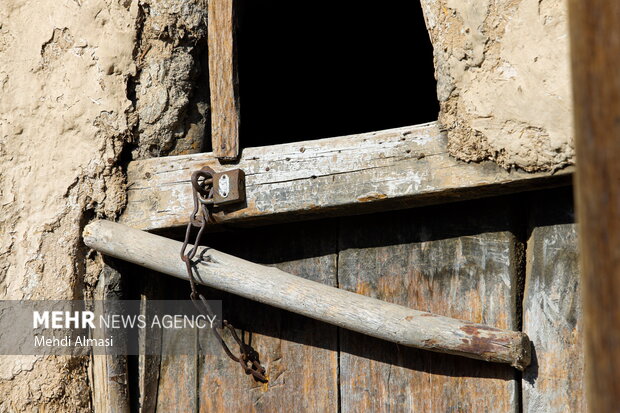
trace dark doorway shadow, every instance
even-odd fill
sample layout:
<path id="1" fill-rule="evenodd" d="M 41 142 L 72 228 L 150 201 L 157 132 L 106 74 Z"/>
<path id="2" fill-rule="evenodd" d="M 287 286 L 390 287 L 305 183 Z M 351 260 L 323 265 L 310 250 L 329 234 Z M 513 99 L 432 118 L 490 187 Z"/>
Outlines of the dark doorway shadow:
<path id="1" fill-rule="evenodd" d="M 358 2 L 350 0 L 308 2 L 284 0 L 238 0 L 237 5 L 239 13 L 238 46 L 240 108 L 241 121 L 240 141 L 244 148 L 346 135 L 417 124 L 437 120 L 438 110 L 432 48 L 419 2 Z"/>

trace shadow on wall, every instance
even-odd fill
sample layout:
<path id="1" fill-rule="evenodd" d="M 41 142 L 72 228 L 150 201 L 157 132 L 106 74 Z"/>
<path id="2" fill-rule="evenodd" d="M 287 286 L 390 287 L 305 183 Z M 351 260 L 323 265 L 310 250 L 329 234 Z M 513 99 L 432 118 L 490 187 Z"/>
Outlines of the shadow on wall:
<path id="1" fill-rule="evenodd" d="M 419 2 L 360 3 L 348 0 L 307 2 L 280 0 L 239 0 L 238 60 L 239 66 L 241 125 L 241 144 L 245 147 L 259 146 L 344 135 L 423 123 L 437 119 L 438 111 L 432 49 Z"/>

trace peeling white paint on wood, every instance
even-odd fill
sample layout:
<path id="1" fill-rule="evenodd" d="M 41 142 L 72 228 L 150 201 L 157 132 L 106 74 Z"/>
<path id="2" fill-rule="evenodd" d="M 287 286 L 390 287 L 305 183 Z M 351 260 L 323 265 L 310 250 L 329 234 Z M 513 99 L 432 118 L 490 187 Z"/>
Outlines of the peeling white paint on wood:
<path id="1" fill-rule="evenodd" d="M 531 339 L 534 349 L 532 365 L 523 372 L 523 412 L 575 412 L 586 411 L 585 388 L 584 384 L 583 325 L 580 292 L 577 231 L 572 214 L 571 201 L 568 197 L 564 199 L 564 206 L 553 205 L 553 201 L 538 200 L 545 203 L 546 207 L 544 211 L 535 211 L 534 226 L 528 245 L 528 259 L 527 278 L 525 292 L 523 329 Z M 549 216 L 558 222 L 549 223 Z"/>
<path id="2" fill-rule="evenodd" d="M 246 172 L 247 204 L 233 211 L 218 215 L 219 221 L 236 222 L 260 219 L 267 221 L 290 220 L 294 213 L 295 219 L 310 215 L 340 215 L 401 208 L 420 205 L 466 199 L 515 191 L 536 186 L 554 185 L 566 179 L 572 170 L 568 169 L 553 176 L 549 173 L 528 173 L 520 171 L 507 171 L 491 163 L 473 164 L 457 161 L 448 155 L 445 138 L 435 123 L 425 124 L 357 135 L 245 149 L 238 164 L 221 166 L 212 153 L 156 158 L 131 162 L 128 168 L 128 205 L 120 221 L 138 229 L 151 230 L 186 225 L 192 206 L 190 182 L 191 172 L 207 165 L 219 171 L 237 167 Z"/>

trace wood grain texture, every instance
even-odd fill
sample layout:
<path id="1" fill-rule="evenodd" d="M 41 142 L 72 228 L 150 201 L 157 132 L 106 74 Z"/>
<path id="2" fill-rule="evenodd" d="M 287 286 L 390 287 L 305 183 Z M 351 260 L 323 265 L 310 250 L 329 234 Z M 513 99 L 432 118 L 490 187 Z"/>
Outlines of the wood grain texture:
<path id="1" fill-rule="evenodd" d="M 121 354 L 109 355 L 96 354 L 92 356 L 93 364 L 92 372 L 93 376 L 93 411 L 97 413 L 130 413 L 130 398 L 127 357 Z M 95 293 L 95 300 L 122 300 L 121 275 L 117 264 L 113 259 L 105 258 Z M 126 336 L 121 333 L 115 333 L 114 337 L 117 346 L 126 345 Z M 100 329 L 93 329 L 93 338 L 103 338 L 109 336 L 110 332 L 106 332 Z"/>
<path id="2" fill-rule="evenodd" d="M 507 363 L 521 370 L 530 363 L 529 341 L 523 333 L 500 329 L 485 325 L 416 310 L 325 285 L 314 281 L 295 276 L 280 270 L 250 262 L 218 251 L 209 247 L 200 247 L 197 253 L 194 268 L 198 283 L 334 325 L 406 346 L 501 363 Z M 183 279 L 188 279 L 185 264 L 178 258 L 182 243 L 119 224 L 101 220 L 87 224 L 83 234 L 85 244 L 107 255 Z"/>
<path id="3" fill-rule="evenodd" d="M 532 230 L 528 242 L 527 254 L 528 260 L 524 301 L 524 315 L 523 328 L 533 342 L 532 364 L 523 372 L 523 413 L 550 412 L 586 412 L 584 373 L 583 324 L 580 295 L 577 234 L 570 190 L 555 191 L 547 194 L 538 194 L 534 202 L 544 205 L 544 208 L 532 208 Z"/>
<path id="4" fill-rule="evenodd" d="M 560 171 L 556 175 L 503 170 L 493 163 L 469 164 L 457 161 L 450 157 L 446 148 L 446 141 L 435 123 L 350 136 L 245 149 L 237 166 L 246 173 L 247 203 L 232 211 L 216 215 L 221 222 L 232 223 L 246 222 L 259 223 L 302 219 L 313 216 L 348 215 L 379 210 L 399 209 L 427 204 L 440 203 L 568 183 L 571 169 Z M 120 222 L 144 230 L 152 230 L 186 225 L 192 204 L 190 178 L 193 171 L 207 165 L 217 170 L 224 170 L 213 153 L 157 158 L 131 162 L 128 167 L 128 203 Z"/>
<path id="5" fill-rule="evenodd" d="M 177 330 L 161 329 L 161 362 L 159 368 L 159 378 L 157 391 L 156 412 L 186 412 L 190 413 L 197 412 L 198 388 L 198 331 L 194 329 L 183 329 Z M 167 290 L 166 299 L 187 300 L 189 292 L 183 289 L 178 288 L 177 280 L 167 279 L 159 282 Z M 193 352 L 187 348 L 194 348 Z"/>
<path id="6" fill-rule="evenodd" d="M 162 333 L 161 329 L 141 329 L 139 333 L 139 339 L 140 353 L 138 357 L 138 388 L 139 398 L 138 413 L 155 413 L 157 406 L 157 401 L 161 360 L 161 355 Z M 141 284 L 141 314 L 145 316 L 151 311 L 149 309 L 151 300 L 155 298 L 155 295 L 160 286 L 154 282 Z M 146 272 L 145 268 L 140 270 L 142 273 Z"/>
<path id="7" fill-rule="evenodd" d="M 569 6 L 575 125 L 575 136 L 577 164 L 577 206 L 580 237 L 582 275 L 588 404 L 591 412 L 617 411 L 620 391 L 620 308 L 617 301 L 620 296 L 620 161 L 620 73 L 620 2 L 612 0 L 595 0 L 586 2 L 571 0 Z"/>
<path id="8" fill-rule="evenodd" d="M 333 412 L 338 411 L 338 385 L 337 328 L 314 320 L 231 295 L 208 291 L 208 298 L 222 298 L 226 317 L 240 330 L 246 329 L 246 339 L 251 331 L 252 343 L 259 352 L 261 361 L 267 372 L 269 383 L 262 384 L 243 374 L 239 366 L 227 358 L 213 336 L 206 330 L 200 339 L 200 344 L 205 355 L 200 362 L 200 412 L 272 412 L 281 411 L 302 412 L 306 411 Z M 282 269 L 302 277 L 332 286 L 336 285 L 336 238 L 334 229 L 326 226 L 314 226 L 306 224 L 296 224 L 291 226 L 270 228 L 224 234 L 217 237 L 217 247 L 250 259 Z M 251 240 L 247 243 L 238 243 L 239 238 Z M 227 336 L 227 343 L 233 343 L 232 338 Z M 289 237 L 291 232 L 297 234 L 294 238 Z"/>
<path id="9" fill-rule="evenodd" d="M 341 288 L 399 304 L 452 317 L 464 318 L 506 329 L 516 329 L 517 266 L 520 248 L 511 232 L 515 225 L 510 218 L 511 208 L 508 202 L 488 201 L 428 208 L 356 218 L 345 219 L 340 231 L 339 282 Z M 518 384 L 516 372 L 508 367 L 416 350 L 342 330 L 341 335 L 341 412 L 380 411 L 419 412 L 518 412 Z"/>
<path id="10" fill-rule="evenodd" d="M 236 24 L 236 19 L 233 0 L 208 0 L 208 47 L 210 98 L 211 104 L 211 126 L 212 146 L 215 157 L 231 161 L 239 156 L 239 108 L 238 85 L 235 38 Z"/>
<path id="11" fill-rule="evenodd" d="M 197 412 L 197 359 L 196 354 L 162 355 L 159 377 L 156 408 L 157 412 Z M 170 343 L 164 332 L 162 345 L 165 347 L 174 345 L 174 343 Z M 195 330 L 193 335 L 187 335 L 186 340 L 197 340 Z M 164 350 L 165 351 L 174 351 L 169 347 Z"/>

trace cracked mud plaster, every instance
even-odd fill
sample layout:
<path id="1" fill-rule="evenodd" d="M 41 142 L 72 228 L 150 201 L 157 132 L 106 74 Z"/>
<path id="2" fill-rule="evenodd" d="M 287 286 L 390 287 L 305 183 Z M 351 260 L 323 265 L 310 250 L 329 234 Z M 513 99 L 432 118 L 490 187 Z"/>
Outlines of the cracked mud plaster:
<path id="1" fill-rule="evenodd" d="M 96 280 L 98 264 L 95 259 L 87 259 L 87 251 L 81 242 L 81 229 L 90 216 L 115 218 L 125 203 L 125 178 L 118 164 L 122 149 L 132 130 L 130 115 L 133 105 L 127 97 L 127 81 L 135 72 L 134 62 L 136 5 L 129 1 L 3 0 L 0 6 L 0 182 L 0 299 L 80 299 Z M 90 393 L 87 376 L 88 360 L 83 358 L 26 356 L 0 356 L 0 412 L 44 411 L 49 412 L 90 411 Z"/>
<path id="2" fill-rule="evenodd" d="M 207 122 L 209 105 L 207 46 L 207 0 L 152 0 L 140 2 L 140 15 L 138 31 L 138 51 L 137 56 L 138 74 L 135 80 L 136 109 L 138 121 L 138 134 L 139 144 L 133 151 L 134 158 L 141 158 L 166 154 L 175 155 L 200 152 L 202 139 L 208 126 Z"/>
<path id="3" fill-rule="evenodd" d="M 566 0 L 420 0 L 434 48 L 438 96 L 441 108 L 439 119 L 441 127 L 447 131 L 450 153 L 461 160 L 470 161 L 493 160 L 505 168 L 518 167 L 528 171 L 553 170 L 574 163 L 568 43 L 567 8 Z"/>
<path id="4" fill-rule="evenodd" d="M 207 111 L 208 92 L 191 86 L 202 71 L 201 64 L 206 47 L 206 8 L 203 0 L 152 0 L 148 1 L 110 0 L 2 0 L 0 6 L 0 195 L 0 299 L 80 299 L 91 294 L 101 268 L 100 258 L 86 249 L 81 240 L 82 227 L 93 217 L 115 219 L 125 205 L 126 187 L 123 165 L 131 148 L 134 157 L 196 151 L 205 126 L 204 115 Z M 92 411 L 88 375 L 88 360 L 81 358 L 22 356 L 0 356 L 0 412 L 29 411 L 64 412 Z"/>

